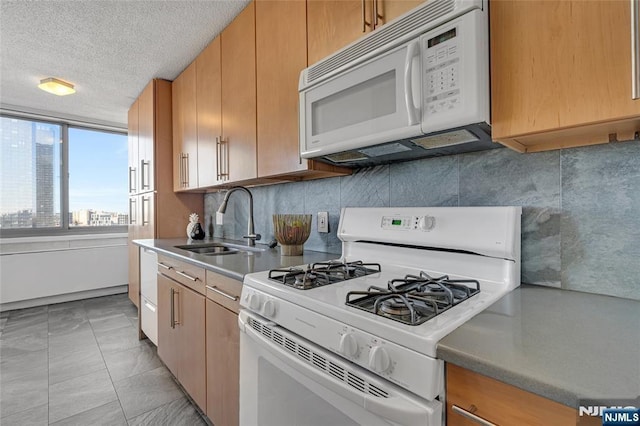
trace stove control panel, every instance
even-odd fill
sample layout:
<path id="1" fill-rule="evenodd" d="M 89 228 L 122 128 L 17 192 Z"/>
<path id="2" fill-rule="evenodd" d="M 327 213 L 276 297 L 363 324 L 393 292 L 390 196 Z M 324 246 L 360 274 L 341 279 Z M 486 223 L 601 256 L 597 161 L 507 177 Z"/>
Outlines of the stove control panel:
<path id="1" fill-rule="evenodd" d="M 383 216 L 381 222 L 381 228 L 387 230 L 418 230 L 427 232 L 432 230 L 436 225 L 436 218 L 432 216 L 426 215 L 424 216 Z"/>

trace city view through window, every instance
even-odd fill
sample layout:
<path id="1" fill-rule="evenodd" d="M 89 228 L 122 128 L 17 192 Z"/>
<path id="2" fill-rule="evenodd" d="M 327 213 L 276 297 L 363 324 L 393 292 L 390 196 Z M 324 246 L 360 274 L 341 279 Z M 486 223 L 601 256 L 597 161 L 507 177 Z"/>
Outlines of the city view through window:
<path id="1" fill-rule="evenodd" d="M 0 150 L 2 170 L 0 174 L 0 229 L 15 229 L 111 226 L 128 224 L 127 185 L 127 138 L 125 134 L 114 133 L 71 127 L 66 129 L 64 125 L 1 116 L 0 130 L 1 144 Z M 68 150 L 68 164 L 64 164 L 63 147 L 65 143 Z M 68 188 L 62 176 L 68 175 Z"/>

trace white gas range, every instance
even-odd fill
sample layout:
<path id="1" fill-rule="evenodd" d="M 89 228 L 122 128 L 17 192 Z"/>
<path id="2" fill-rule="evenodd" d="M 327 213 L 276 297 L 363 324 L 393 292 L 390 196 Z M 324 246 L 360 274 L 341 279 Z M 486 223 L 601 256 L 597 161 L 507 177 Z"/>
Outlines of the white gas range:
<path id="1" fill-rule="evenodd" d="M 241 348 L 240 420 L 242 425 L 303 424 L 308 425 L 345 424 L 364 424 L 441 425 L 443 421 L 444 365 L 436 356 L 436 344 L 443 337 L 520 284 L 520 207 L 419 207 L 413 208 L 344 208 L 337 235 L 343 242 L 343 254 L 337 261 L 250 274 L 245 277 L 240 311 Z"/>

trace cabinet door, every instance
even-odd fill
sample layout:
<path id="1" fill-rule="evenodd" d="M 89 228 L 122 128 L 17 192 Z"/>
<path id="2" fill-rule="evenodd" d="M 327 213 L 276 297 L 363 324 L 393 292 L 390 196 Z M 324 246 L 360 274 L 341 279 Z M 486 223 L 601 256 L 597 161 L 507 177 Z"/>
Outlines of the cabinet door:
<path id="1" fill-rule="evenodd" d="M 349 44 L 359 38 L 372 29 L 371 21 L 372 5 L 371 0 L 335 0 L 331 1 L 319 0 L 307 0 L 308 64 L 311 65 Z"/>
<path id="2" fill-rule="evenodd" d="M 224 157 L 222 161 L 226 166 L 230 181 L 236 181 L 255 178 L 257 174 L 256 149 L 256 85 L 255 40 L 255 6 L 252 1 L 221 34 L 222 109 L 223 143 Z"/>
<path id="3" fill-rule="evenodd" d="M 151 81 L 146 87 L 138 99 L 139 105 L 139 113 L 138 150 L 139 154 L 138 165 L 138 170 L 139 192 L 153 191 L 155 189 L 154 182 L 154 125 L 155 121 L 154 112 L 154 81 Z"/>
<path id="4" fill-rule="evenodd" d="M 197 158 L 198 154 L 197 147 L 196 104 L 196 69 L 194 61 L 175 79 L 172 85 L 172 92 L 174 149 L 174 190 L 178 191 L 197 188 Z"/>
<path id="5" fill-rule="evenodd" d="M 205 297 L 180 285 L 176 285 L 178 289 L 177 300 L 178 307 L 177 314 L 178 328 L 180 336 L 178 378 L 184 388 L 201 409 L 206 410 L 206 369 L 205 324 Z"/>
<path id="6" fill-rule="evenodd" d="M 176 320 L 180 313 L 178 311 L 178 297 L 176 287 L 173 281 L 161 274 L 158 274 L 158 303 L 157 307 L 158 315 L 158 347 L 157 351 L 159 356 L 174 376 L 178 377 L 181 346 L 179 337 L 179 328 Z"/>
<path id="7" fill-rule="evenodd" d="M 198 153 L 197 165 L 198 177 L 198 187 L 205 187 L 221 183 L 218 178 L 221 170 L 218 161 L 217 149 L 219 146 L 217 142 L 222 135 L 221 110 L 221 72 L 220 37 L 216 37 L 196 59 L 196 82 L 197 92 L 196 97 Z"/>
<path id="8" fill-rule="evenodd" d="M 256 13 L 256 49 L 257 93 L 258 177 L 281 174 L 307 169 L 307 160 L 301 161 L 299 154 L 298 116 L 298 105 L 299 101 L 297 85 L 300 72 L 306 67 L 306 8 L 304 2 L 286 2 L 267 0 L 260 0 L 255 3 Z"/>
<path id="9" fill-rule="evenodd" d="M 530 135 L 589 125 L 597 125 L 607 121 L 635 119 L 635 128 L 639 128 L 640 100 L 632 100 L 630 29 L 630 1 L 493 1 L 490 8 L 491 38 L 492 133 L 495 140 L 504 141 L 511 139 L 525 145 L 534 145 L 545 140 Z M 582 141 L 576 144 L 607 142 L 609 133 L 614 133 L 616 129 L 609 127 L 596 135 L 598 129 L 594 127 L 592 131 L 582 135 Z M 564 139 L 572 138 L 572 133 L 564 133 Z"/>
<path id="10" fill-rule="evenodd" d="M 469 413 L 486 421 L 501 425 L 576 425 L 576 412 L 571 408 L 504 383 L 451 364 L 447 363 L 446 369 L 447 409 L 447 424 L 452 425 L 477 425 L 478 422 L 468 420 L 465 414 Z"/>
<path id="11" fill-rule="evenodd" d="M 138 192 L 138 164 L 139 156 L 138 152 L 139 114 L 139 100 L 136 100 L 131 106 L 128 112 L 128 190 L 129 194 L 134 194 Z"/>
<path id="12" fill-rule="evenodd" d="M 207 405 L 206 414 L 215 425 L 236 426 L 239 422 L 239 331 L 236 314 L 210 300 L 206 300 L 206 320 L 207 334 L 206 338 L 207 352 Z"/>

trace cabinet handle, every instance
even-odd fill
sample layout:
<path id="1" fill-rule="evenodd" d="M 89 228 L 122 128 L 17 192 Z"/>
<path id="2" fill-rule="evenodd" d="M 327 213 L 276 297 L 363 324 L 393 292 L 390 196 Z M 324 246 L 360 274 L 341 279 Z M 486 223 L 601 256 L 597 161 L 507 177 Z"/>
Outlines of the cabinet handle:
<path id="1" fill-rule="evenodd" d="M 632 99 L 640 99 L 640 29 L 639 18 L 640 4 L 639 0 L 630 0 L 631 28 L 631 62 L 632 84 Z"/>
<path id="2" fill-rule="evenodd" d="M 188 188 L 190 187 L 190 179 L 189 160 L 189 155 L 187 152 L 184 157 L 185 159 L 185 187 Z"/>
<path id="3" fill-rule="evenodd" d="M 228 141 L 225 141 L 221 135 L 220 139 L 220 170 L 221 168 L 219 179 L 223 180 L 227 180 L 229 175 L 229 158 Z M 222 158 L 224 152 L 224 161 Z"/>
<path id="4" fill-rule="evenodd" d="M 136 174 L 136 168 L 134 167 L 129 167 L 129 192 L 131 193 L 136 192 L 135 184 Z"/>
<path id="5" fill-rule="evenodd" d="M 220 290 L 214 286 L 206 285 L 206 289 L 210 290 L 222 296 L 232 300 L 233 301 L 237 301 L 239 298 L 237 296 L 233 296 L 224 292 Z"/>
<path id="6" fill-rule="evenodd" d="M 176 270 L 175 271 L 176 273 L 181 276 L 195 282 L 199 280 L 199 278 L 195 277 L 192 276 L 184 272 L 183 272 Z"/>
<path id="7" fill-rule="evenodd" d="M 149 179 L 145 179 L 145 165 L 147 168 L 147 174 L 149 174 L 150 167 L 150 162 L 147 162 L 143 160 L 141 160 L 141 188 L 142 190 L 146 189 L 150 189 Z"/>
<path id="8" fill-rule="evenodd" d="M 380 21 L 383 17 L 383 16 L 379 14 L 379 6 L 378 1 L 380 0 L 373 0 L 373 18 L 372 20 L 374 24 L 373 25 L 373 29 L 377 28 L 379 24 L 379 19 Z"/>
<path id="9" fill-rule="evenodd" d="M 170 326 L 173 330 L 175 327 L 175 323 L 176 325 L 175 318 L 175 308 L 174 304 L 175 298 L 175 290 L 172 286 L 170 289 Z"/>
<path id="10" fill-rule="evenodd" d="M 177 157 L 178 165 L 179 171 L 178 169 L 179 175 L 179 186 L 182 187 L 183 177 L 183 172 L 182 170 L 183 166 L 182 159 L 182 155 L 180 152 Z"/>
<path id="11" fill-rule="evenodd" d="M 131 198 L 129 201 L 129 224 L 132 225 L 136 223 L 136 220 L 135 213 L 137 209 L 135 208 L 136 200 L 135 198 Z"/>
<path id="12" fill-rule="evenodd" d="M 221 180 L 220 160 L 221 154 L 221 148 L 220 137 L 216 137 L 216 180 Z"/>
<path id="13" fill-rule="evenodd" d="M 147 197 L 143 196 L 141 205 L 142 211 L 142 226 L 148 225 L 149 223 L 148 217 L 149 213 L 149 209 L 145 209 L 145 203 L 149 204 L 150 200 L 150 197 Z"/>
<path id="14" fill-rule="evenodd" d="M 366 9 L 365 4 L 367 0 L 363 0 L 361 1 L 362 13 L 362 31 L 363 33 L 366 32 L 366 27 L 372 25 L 366 21 Z"/>
<path id="15" fill-rule="evenodd" d="M 461 415 L 474 422 L 484 426 L 497 426 L 497 425 L 482 418 L 474 414 L 473 414 L 466 410 L 457 406 L 458 405 L 452 405 L 452 411 L 456 413 Z"/>
<path id="16" fill-rule="evenodd" d="M 158 265 L 158 266 L 163 268 L 167 270 L 169 270 L 173 269 L 173 267 L 165 265 L 164 263 L 160 262 L 156 264 Z"/>

